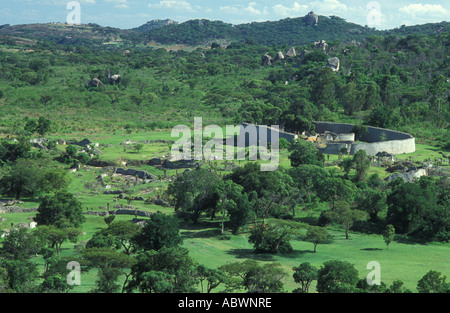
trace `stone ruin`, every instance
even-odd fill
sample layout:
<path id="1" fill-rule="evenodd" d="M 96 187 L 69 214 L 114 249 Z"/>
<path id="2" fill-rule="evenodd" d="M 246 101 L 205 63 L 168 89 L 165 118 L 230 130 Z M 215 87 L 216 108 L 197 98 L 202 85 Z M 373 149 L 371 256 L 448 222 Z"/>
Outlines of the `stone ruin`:
<path id="1" fill-rule="evenodd" d="M 342 149 L 346 149 L 351 156 L 360 150 L 365 150 L 368 156 L 376 156 L 377 153 L 384 152 L 395 155 L 406 153 L 411 153 L 415 151 L 415 138 L 409 134 L 392 130 L 368 126 L 367 133 L 361 136 L 360 141 L 351 140 L 351 135 L 354 125 L 350 124 L 327 122 L 314 122 L 316 132 L 319 139 L 322 139 L 319 134 L 327 134 L 325 133 L 340 135 L 337 141 L 335 136 L 332 140 L 328 139 L 319 141 L 320 151 L 326 154 L 340 154 Z"/>
<path id="2" fill-rule="evenodd" d="M 340 63 L 340 62 L 339 58 L 335 57 L 334 57 L 327 59 L 327 66 L 331 68 L 332 70 L 336 72 L 339 71 Z"/>
<path id="3" fill-rule="evenodd" d="M 326 49 L 327 51 L 328 45 L 325 40 L 319 40 L 321 41 L 314 42 L 313 46 L 314 45 L 317 48 L 325 51 Z"/>

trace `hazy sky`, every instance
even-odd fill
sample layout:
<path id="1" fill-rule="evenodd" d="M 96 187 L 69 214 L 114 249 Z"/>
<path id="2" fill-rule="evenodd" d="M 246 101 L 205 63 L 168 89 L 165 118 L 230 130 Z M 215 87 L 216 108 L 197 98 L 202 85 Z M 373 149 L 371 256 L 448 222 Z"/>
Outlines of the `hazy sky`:
<path id="1" fill-rule="evenodd" d="M 303 16 L 313 9 L 317 14 L 326 16 L 335 15 L 343 18 L 350 22 L 382 29 L 394 28 L 403 25 L 414 25 L 434 22 L 449 21 L 450 11 L 450 0 L 444 0 L 379 0 L 375 1 L 327 0 L 173 0 L 75 0 L 79 3 L 81 23 L 95 23 L 105 26 L 117 27 L 125 29 L 136 27 L 141 25 L 152 19 L 171 19 L 181 22 L 192 19 L 206 18 L 212 20 L 220 20 L 234 24 L 246 23 L 256 21 L 273 21 L 288 17 L 296 17 Z M 75 9 L 67 9 L 67 4 L 73 0 L 0 0 L 0 24 L 17 24 L 59 22 L 65 22 L 69 13 Z"/>

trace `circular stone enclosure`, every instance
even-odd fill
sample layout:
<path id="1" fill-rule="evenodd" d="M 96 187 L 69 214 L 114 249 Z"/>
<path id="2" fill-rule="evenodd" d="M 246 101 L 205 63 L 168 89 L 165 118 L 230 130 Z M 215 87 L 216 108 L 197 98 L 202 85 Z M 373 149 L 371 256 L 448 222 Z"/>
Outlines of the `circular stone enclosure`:
<path id="1" fill-rule="evenodd" d="M 415 138 L 409 134 L 397 131 L 375 127 L 367 126 L 367 133 L 361 136 L 360 141 L 362 142 L 353 142 L 349 141 L 343 142 L 327 142 L 327 146 L 320 151 L 325 154 L 340 154 L 343 147 L 351 156 L 360 150 L 365 150 L 367 155 L 374 156 L 380 152 L 385 152 L 396 155 L 397 154 L 411 153 L 415 151 Z M 351 134 L 354 126 L 353 124 L 338 123 L 330 122 L 314 122 L 316 133 L 320 133 L 331 132 L 337 134 Z"/>

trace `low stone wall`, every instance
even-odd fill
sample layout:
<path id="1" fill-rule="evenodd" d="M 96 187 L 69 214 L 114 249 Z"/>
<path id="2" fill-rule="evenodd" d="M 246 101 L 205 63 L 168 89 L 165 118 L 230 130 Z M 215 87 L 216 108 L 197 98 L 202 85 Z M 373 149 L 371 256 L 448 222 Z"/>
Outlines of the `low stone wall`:
<path id="1" fill-rule="evenodd" d="M 115 210 L 103 211 L 91 211 L 83 212 L 83 214 L 90 215 L 102 216 L 113 215 L 135 215 L 143 217 L 151 217 L 152 213 L 150 212 L 143 211 L 139 210 L 127 209 L 117 209 L 119 210 Z"/>
<path id="2" fill-rule="evenodd" d="M 252 124 L 243 122 L 241 125 L 241 131 L 239 134 L 236 144 L 243 146 L 245 141 L 245 146 L 248 146 L 252 144 L 249 139 L 250 137 L 256 134 L 256 144 L 259 142 L 261 125 Z M 290 142 L 298 137 L 296 134 L 287 132 L 286 131 L 278 130 L 267 125 L 266 127 L 262 128 L 262 130 L 267 137 L 267 142 L 270 143 L 271 139 L 272 133 L 278 133 L 279 139 L 283 138 Z"/>
<path id="3" fill-rule="evenodd" d="M 22 208 L 15 206 L 6 206 L 4 207 L 0 207 L 0 214 L 9 213 L 30 213 L 37 212 L 38 207 L 34 208 L 30 208 L 26 209 L 27 208 Z"/>
<path id="4" fill-rule="evenodd" d="M 321 152 L 327 154 L 340 154 L 340 149 L 345 148 L 351 155 L 360 150 L 365 150 L 368 155 L 375 155 L 380 152 L 386 152 L 392 154 L 396 154 L 411 153 L 415 151 L 415 139 L 412 135 L 405 133 L 392 130 L 368 126 L 368 132 L 360 138 L 361 142 L 342 142 L 329 143 L 326 148 L 321 149 Z M 354 125 L 350 124 L 327 122 L 314 122 L 316 133 L 323 133 L 327 131 L 339 134 L 347 134 L 351 132 Z"/>

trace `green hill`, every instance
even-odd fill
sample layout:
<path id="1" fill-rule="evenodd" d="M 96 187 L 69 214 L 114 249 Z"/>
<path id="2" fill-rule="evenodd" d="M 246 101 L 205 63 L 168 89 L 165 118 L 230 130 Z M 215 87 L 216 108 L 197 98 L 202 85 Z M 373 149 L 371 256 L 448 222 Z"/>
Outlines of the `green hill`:
<path id="1" fill-rule="evenodd" d="M 390 35 L 403 36 L 421 34 L 430 35 L 450 31 L 450 22 L 433 23 L 411 26 L 404 26 L 394 29 L 383 31 L 349 22 L 337 16 L 317 16 L 317 23 L 311 21 L 308 15 L 296 18 L 287 18 L 276 21 L 256 22 L 235 25 L 221 21 L 213 21 L 205 19 L 191 20 L 181 23 L 171 20 L 153 20 L 136 28 L 126 30 L 92 24 L 71 25 L 59 23 L 15 25 L 5 25 L 0 28 L 0 36 L 6 36 L 12 38 L 24 38 L 38 40 L 48 40 L 62 44 L 83 44 L 122 43 L 141 44 L 156 43 L 165 45 L 178 44 L 193 46 L 208 46 L 215 42 L 227 44 L 231 42 L 252 42 L 263 45 L 304 45 L 321 40 L 330 41 L 361 41 L 371 36 L 386 36 Z"/>
<path id="2" fill-rule="evenodd" d="M 450 23 L 445 22 L 411 26 L 403 26 L 396 29 L 381 31 L 349 22 L 337 16 L 318 16 L 318 24 L 310 23 L 307 16 L 303 17 L 282 19 L 278 21 L 254 22 L 246 24 L 234 25 L 220 21 L 200 20 L 192 20 L 178 24 L 173 24 L 156 29 L 152 29 L 143 33 L 147 40 L 167 44 L 173 43 L 193 45 L 198 45 L 219 40 L 243 42 L 250 39 L 258 44 L 269 45 L 285 44 L 290 45 L 302 45 L 321 40 L 331 41 L 335 40 L 348 41 L 360 41 L 370 36 L 377 35 L 383 36 L 390 35 L 434 34 L 450 30 Z"/>

